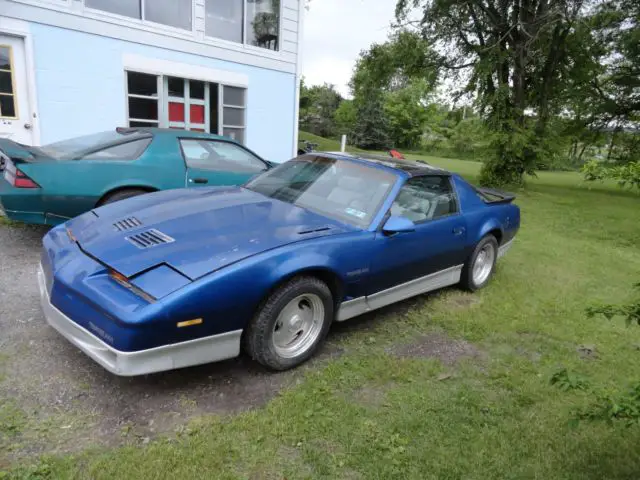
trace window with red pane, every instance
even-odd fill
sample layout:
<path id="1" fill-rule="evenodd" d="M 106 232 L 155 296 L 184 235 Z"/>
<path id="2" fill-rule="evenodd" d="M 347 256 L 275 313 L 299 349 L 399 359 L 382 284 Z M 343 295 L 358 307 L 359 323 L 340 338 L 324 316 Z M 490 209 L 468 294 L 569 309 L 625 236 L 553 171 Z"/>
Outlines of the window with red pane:
<path id="1" fill-rule="evenodd" d="M 127 72 L 128 120 L 129 126 L 144 126 L 170 128 L 212 133 L 227 136 L 241 143 L 245 142 L 246 118 L 246 89 L 239 87 L 226 85 L 194 79 L 189 79 L 171 76 L 156 75 L 134 72 Z"/>

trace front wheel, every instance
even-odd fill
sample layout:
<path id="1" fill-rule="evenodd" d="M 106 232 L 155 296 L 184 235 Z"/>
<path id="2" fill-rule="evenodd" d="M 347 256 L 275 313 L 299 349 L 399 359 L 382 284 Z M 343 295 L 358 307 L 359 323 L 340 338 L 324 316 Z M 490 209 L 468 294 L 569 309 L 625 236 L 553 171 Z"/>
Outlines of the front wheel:
<path id="1" fill-rule="evenodd" d="M 325 283 L 315 277 L 304 276 L 293 279 L 280 287 L 265 301 L 248 327 L 245 338 L 245 348 L 251 357 L 266 367 L 275 370 L 286 370 L 297 366 L 309 359 L 316 351 L 324 339 L 328 331 L 334 314 L 333 300 L 331 292 Z"/>
<path id="2" fill-rule="evenodd" d="M 496 239 L 493 235 L 488 235 L 482 238 L 465 264 L 463 268 L 460 282 L 462 287 L 470 291 L 476 291 L 486 286 L 494 273 L 498 249 L 498 243 Z"/>

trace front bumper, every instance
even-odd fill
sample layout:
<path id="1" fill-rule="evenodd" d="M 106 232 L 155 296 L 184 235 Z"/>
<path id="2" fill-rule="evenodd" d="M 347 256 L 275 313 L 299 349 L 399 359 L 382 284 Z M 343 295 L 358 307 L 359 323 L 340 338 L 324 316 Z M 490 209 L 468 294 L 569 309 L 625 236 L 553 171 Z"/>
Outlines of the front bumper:
<path id="1" fill-rule="evenodd" d="M 59 310 L 51 302 L 42 265 L 37 272 L 41 303 L 44 315 L 48 323 L 69 341 L 111 373 L 121 376 L 132 376 L 141 375 L 219 361 L 239 356 L 242 330 L 238 330 L 198 339 L 135 352 L 123 352 L 115 349 L 75 322 Z"/>

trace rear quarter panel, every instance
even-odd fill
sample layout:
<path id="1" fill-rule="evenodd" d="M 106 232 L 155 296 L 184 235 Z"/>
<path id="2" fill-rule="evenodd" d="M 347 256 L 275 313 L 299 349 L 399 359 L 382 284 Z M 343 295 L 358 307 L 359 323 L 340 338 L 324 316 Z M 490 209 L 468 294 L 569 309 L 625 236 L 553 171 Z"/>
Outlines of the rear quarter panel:
<path id="1" fill-rule="evenodd" d="M 471 186 L 459 176 L 453 176 L 460 204 L 460 208 L 467 223 L 467 230 L 468 248 L 472 248 L 486 235 L 491 232 L 499 232 L 499 243 L 503 244 L 511 240 L 516 234 L 520 226 L 520 210 L 518 206 L 513 204 L 488 204 L 482 201 Z"/>

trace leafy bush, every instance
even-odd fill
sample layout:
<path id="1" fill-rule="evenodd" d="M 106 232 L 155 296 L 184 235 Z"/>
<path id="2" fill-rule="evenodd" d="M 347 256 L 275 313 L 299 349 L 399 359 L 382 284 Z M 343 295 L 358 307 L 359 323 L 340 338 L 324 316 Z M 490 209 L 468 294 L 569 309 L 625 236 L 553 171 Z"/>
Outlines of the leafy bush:
<path id="1" fill-rule="evenodd" d="M 631 425 L 640 423 L 640 382 L 629 389 L 629 391 L 622 395 L 617 397 L 605 396 L 599 398 L 595 405 L 585 411 L 579 413 L 578 419 L 587 420 L 603 420 L 608 422 L 619 421 L 623 421 Z M 606 304 L 587 308 L 587 315 L 589 318 L 601 315 L 610 320 L 616 317 L 623 317 L 627 325 L 635 324 L 640 325 L 640 296 L 627 304 L 619 305 Z M 634 286 L 640 290 L 640 283 Z"/>
<path id="2" fill-rule="evenodd" d="M 602 181 L 606 179 L 611 179 L 616 181 L 621 188 L 627 187 L 640 190 L 640 161 L 633 161 L 623 165 L 610 165 L 593 160 L 585 164 L 582 170 L 585 180 L 590 182 L 597 181 Z"/>

